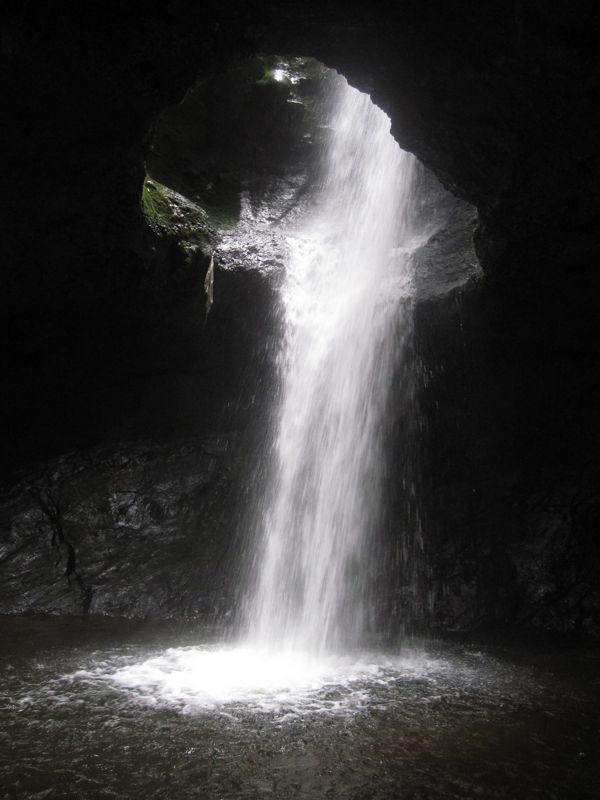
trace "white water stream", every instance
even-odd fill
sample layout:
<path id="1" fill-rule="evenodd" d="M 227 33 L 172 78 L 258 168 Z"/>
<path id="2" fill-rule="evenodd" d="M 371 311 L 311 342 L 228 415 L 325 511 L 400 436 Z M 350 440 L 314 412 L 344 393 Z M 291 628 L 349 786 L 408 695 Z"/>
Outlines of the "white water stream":
<path id="1" fill-rule="evenodd" d="M 313 217 L 288 240 L 289 254 L 283 293 L 285 340 L 281 356 L 282 396 L 275 441 L 273 478 L 257 519 L 263 542 L 258 552 L 257 573 L 247 608 L 249 640 L 263 647 L 323 653 L 360 645 L 370 622 L 370 586 L 382 501 L 382 481 L 386 460 L 384 448 L 386 402 L 399 342 L 390 334 L 402 309 L 399 296 L 410 296 L 414 173 L 416 159 L 399 148 L 391 135 L 389 117 L 340 77 L 335 83 L 331 101 L 330 137 L 325 158 L 322 196 Z"/>

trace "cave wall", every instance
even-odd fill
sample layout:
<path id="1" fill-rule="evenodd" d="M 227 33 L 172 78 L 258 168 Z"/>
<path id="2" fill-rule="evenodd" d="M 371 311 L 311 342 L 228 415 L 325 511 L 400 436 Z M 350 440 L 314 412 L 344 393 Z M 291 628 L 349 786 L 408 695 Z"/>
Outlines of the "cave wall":
<path id="1" fill-rule="evenodd" d="M 219 72 L 229 62 L 261 51 L 308 55 L 338 69 L 390 114 L 399 143 L 419 156 L 449 188 L 478 207 L 477 251 L 485 274 L 484 285 L 423 306 L 417 314 L 417 334 L 423 366 L 423 411 L 428 481 L 424 492 L 432 569 L 438 580 L 434 614 L 442 627 L 471 627 L 491 621 L 542 625 L 557 630 L 597 631 L 598 607 L 593 587 L 598 557 L 597 531 L 598 379 L 595 329 L 598 309 L 598 126 L 594 109 L 600 75 L 597 59 L 598 12 L 592 4 L 545 3 L 535 0 L 462 4 L 445 2 L 299 3 L 261 1 L 243 4 L 175 2 L 156 10 L 131 4 L 33 9 L 26 4 L 8 11 L 2 37 L 3 122 L 10 159 L 2 175 L 4 200 L 2 321 L 6 355 L 3 403 L 3 472 L 32 460 L 47 462 L 65 450 L 81 451 L 104 442 L 159 435 L 197 437 L 231 425 L 213 419 L 240 405 L 249 410 L 256 387 L 247 386 L 245 338 L 260 362 L 260 287 L 231 288 L 221 319 L 204 327 L 203 262 L 185 292 L 164 267 L 139 207 L 148 131 L 163 108 L 178 102 L 198 76 Z M 242 314 L 232 310 L 236 291 L 242 294 Z"/>
<path id="2" fill-rule="evenodd" d="M 562 632 L 579 632 L 597 636 L 600 605 L 598 528 L 600 505 L 598 474 L 598 393 L 595 344 L 582 314 L 580 338 L 570 338 L 558 307 L 555 321 L 545 318 L 545 309 L 531 296 L 518 298 L 509 282 L 502 291 L 484 284 L 421 305 L 417 310 L 416 329 L 423 367 L 421 400 L 425 459 L 422 503 L 433 577 L 434 625 L 454 629 L 521 624 Z M 575 309 L 571 324 L 578 327 Z"/>

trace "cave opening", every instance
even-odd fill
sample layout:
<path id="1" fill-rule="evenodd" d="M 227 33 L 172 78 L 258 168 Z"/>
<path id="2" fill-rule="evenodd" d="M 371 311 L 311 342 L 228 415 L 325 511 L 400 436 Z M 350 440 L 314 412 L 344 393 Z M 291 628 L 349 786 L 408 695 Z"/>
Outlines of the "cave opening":
<path id="1" fill-rule="evenodd" d="M 155 119 L 145 138 L 145 178 L 141 193 L 144 218 L 156 235 L 172 239 L 181 248 L 180 273 L 172 283 L 197 288 L 197 266 L 191 264 L 196 253 L 206 265 L 209 254 L 217 253 L 222 269 L 249 268 L 272 273 L 281 270 L 281 248 L 274 230 L 306 214 L 317 193 L 324 139 L 327 134 L 326 96 L 340 75 L 312 57 L 262 55 L 231 63 L 224 71 L 203 78 L 190 87 L 180 103 L 166 108 Z M 475 208 L 446 191 L 430 171 L 419 165 L 418 212 L 428 223 L 429 246 L 416 273 L 420 297 L 446 293 L 482 276 L 471 241 L 478 217 Z M 196 282 L 185 282 L 185 272 L 196 273 Z"/>
<path id="2" fill-rule="evenodd" d="M 221 416 L 216 426 L 233 425 L 242 435 L 246 474 L 241 479 L 254 500 L 239 494 L 236 529 L 253 528 L 270 467 L 280 396 L 287 392 L 281 364 L 289 334 L 285 297 L 290 294 L 289 266 L 299 238 L 326 206 L 344 208 L 344 195 L 360 183 L 383 183 L 376 164 L 362 174 L 378 141 L 366 146 L 358 158 L 364 122 L 352 114 L 339 124 L 357 135 L 347 151 L 333 143 L 336 98 L 342 91 L 368 98 L 350 87 L 344 77 L 311 57 L 256 56 L 230 65 L 225 71 L 192 85 L 180 103 L 163 110 L 148 133 L 142 207 L 165 278 L 197 297 L 203 286 L 211 295 L 206 315 L 198 300 L 193 310 L 203 327 L 202 364 L 213 390 L 210 413 Z M 406 155 L 410 164 L 410 183 L 395 189 L 407 197 L 387 227 L 397 229 L 388 244 L 391 261 L 409 260 L 410 268 L 404 273 L 377 275 L 372 263 L 378 240 L 387 241 L 376 223 L 397 204 L 393 194 L 362 197 L 362 210 L 354 213 L 354 228 L 364 228 L 363 241 L 353 242 L 374 287 L 381 291 L 379 329 L 385 328 L 387 340 L 373 346 L 379 360 L 390 362 L 379 377 L 371 374 L 370 382 L 394 386 L 368 402 L 362 413 L 370 420 L 369 406 L 386 408 L 373 423 L 372 441 L 385 433 L 379 455 L 365 454 L 383 472 L 393 469 L 395 481 L 375 479 L 373 493 L 381 498 L 375 509 L 369 496 L 359 502 L 372 510 L 358 527 L 388 529 L 373 536 L 372 551 L 380 550 L 378 559 L 355 554 L 341 570 L 379 584 L 378 598 L 367 613 L 379 619 L 375 627 L 402 630 L 426 625 L 431 604 L 431 579 L 427 575 L 419 494 L 424 460 L 419 453 L 419 367 L 412 328 L 415 302 L 446 296 L 459 287 L 479 280 L 480 271 L 471 240 L 478 216 L 472 207 L 450 193 L 414 157 Z M 244 583 L 252 582 L 246 564 L 254 562 L 252 535 L 239 532 L 231 538 L 231 575 L 246 573 Z M 352 255 L 346 250 L 349 274 L 324 313 L 334 318 L 348 283 L 363 281 L 351 276 Z M 338 170 L 347 172 L 346 183 L 325 189 L 331 171 L 326 161 L 339 160 Z M 309 271 L 317 288 L 329 256 L 320 245 L 320 266 Z M 221 322 L 224 308 L 228 327 L 232 328 L 228 294 L 233 288 L 237 326 L 227 332 Z M 237 618 L 244 598 L 234 591 L 228 612 Z M 369 100 L 364 101 L 385 120 L 390 142 L 390 120 Z M 370 336 L 349 328 L 348 335 L 359 343 Z M 322 598 L 324 587 L 296 590 Z M 302 473 L 315 467 L 293 467 L 298 482 Z M 359 491 L 347 489 L 346 506 Z M 316 494 L 306 505 L 324 502 Z M 330 432 L 321 431 L 322 441 L 331 440 Z M 369 280 L 364 286 L 365 299 L 369 296 Z M 214 394 L 216 385 L 227 400 Z M 382 326 L 388 313 L 394 321 Z M 342 236 L 353 243 L 350 230 Z M 228 373 L 224 390 L 221 373 Z M 396 238 L 403 229 L 405 241 Z"/>

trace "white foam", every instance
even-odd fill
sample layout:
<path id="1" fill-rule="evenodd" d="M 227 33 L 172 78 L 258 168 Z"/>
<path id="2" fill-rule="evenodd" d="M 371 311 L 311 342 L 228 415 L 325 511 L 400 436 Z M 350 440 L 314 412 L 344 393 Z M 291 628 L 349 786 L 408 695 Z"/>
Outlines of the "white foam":
<path id="1" fill-rule="evenodd" d="M 377 655 L 316 657 L 299 651 L 276 652 L 241 646 L 226 648 L 194 646 L 167 649 L 164 653 L 140 662 L 116 667 L 114 663 L 106 663 L 91 670 L 80 670 L 64 678 L 70 682 L 105 683 L 124 691 L 132 701 L 150 706 L 165 705 L 177 708 L 185 713 L 238 706 L 248 711 L 274 713 L 283 718 L 291 718 L 308 713 L 330 714 L 355 713 L 367 704 L 374 689 L 394 684 L 400 679 L 424 677 L 444 669 L 445 663 L 416 654 L 393 658 Z"/>

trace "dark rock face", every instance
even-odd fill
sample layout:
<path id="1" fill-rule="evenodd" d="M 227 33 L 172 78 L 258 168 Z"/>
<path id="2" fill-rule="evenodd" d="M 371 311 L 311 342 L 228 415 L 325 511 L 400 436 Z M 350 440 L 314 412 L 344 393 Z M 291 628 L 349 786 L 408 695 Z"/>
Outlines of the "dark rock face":
<path id="1" fill-rule="evenodd" d="M 421 168 L 417 184 L 417 191 L 420 198 L 420 216 L 428 233 L 427 239 L 415 253 L 415 293 L 418 304 L 436 297 L 443 297 L 470 282 L 476 282 L 482 279 L 482 270 L 473 247 L 473 237 L 478 221 L 476 209 L 445 190 L 428 170 Z"/>
<path id="2" fill-rule="evenodd" d="M 2 39 L 2 89 L 9 164 L 4 173 L 2 336 L 5 343 L 3 471 L 33 460 L 52 461 L 62 451 L 159 435 L 204 442 L 208 431 L 247 430 L 256 411 L 251 399 L 268 386 L 269 359 L 263 334 L 277 322 L 263 317 L 270 290 L 256 277 L 216 274 L 215 293 L 224 290 L 204 326 L 206 252 L 184 262 L 149 231 L 140 207 L 148 131 L 164 109 L 179 101 L 200 76 L 220 74 L 230 64 L 263 52 L 311 56 L 340 71 L 390 114 L 398 141 L 421 158 L 446 186 L 478 208 L 477 252 L 486 277 L 484 285 L 423 304 L 417 313 L 417 344 L 423 364 L 424 489 L 428 556 L 437 585 L 434 623 L 463 628 L 492 622 L 535 624 L 557 630 L 597 631 L 597 501 L 599 436 L 596 332 L 598 313 L 598 122 L 594 113 L 600 80 L 597 43 L 598 11 L 593 4 L 485 1 L 463 11 L 453 3 L 271 3 L 260 0 L 240 8 L 218 2 L 166 4 L 157 12 L 125 4 L 113 16 L 105 6 L 62 15 L 24 5 L 7 17 Z M 113 613 L 172 613 L 167 590 L 156 590 L 161 600 L 108 600 L 89 578 L 97 567 L 80 570 L 91 544 L 78 549 L 85 520 L 70 511 L 64 542 L 38 501 L 12 489 L 23 554 L 9 557 L 6 597 L 17 598 L 29 554 L 55 589 L 47 596 L 32 585 L 30 606 L 13 598 L 5 610 L 84 608 Z M 100 497 L 116 490 L 103 467 L 90 518 L 99 521 Z M 154 536 L 148 510 L 133 504 L 143 530 Z M 150 477 L 140 469 L 134 475 L 154 503 Z M 442 266 L 445 244 L 434 245 L 427 258 Z M 116 516 L 105 519 L 107 530 L 119 530 Z M 69 572 L 70 544 L 75 549 L 75 568 Z M 45 531 L 36 545 L 32 538 L 37 525 Z M 91 524 L 81 541 L 94 538 Z"/>
<path id="3" fill-rule="evenodd" d="M 574 345 L 557 309 L 556 325 L 545 327 L 544 314 L 528 296 L 517 300 L 509 287 L 501 302 L 497 290 L 483 284 L 419 305 L 416 319 L 418 346 L 424 366 L 421 400 L 425 459 L 422 504 L 434 585 L 434 616 L 436 625 L 463 629 L 494 624 L 519 624 L 598 635 L 600 596 L 595 576 L 600 568 L 600 551 L 595 527 L 600 504 L 597 463 L 597 427 L 593 409 L 598 403 L 594 347 L 585 335 Z"/>
<path id="4" fill-rule="evenodd" d="M 178 440 L 163 444 L 141 441 L 65 455 L 51 464 L 25 472 L 3 500 L 0 613 L 42 611 L 55 614 L 91 613 L 138 617 L 177 616 L 210 618 L 227 611 L 231 555 L 231 532 L 223 529 L 223 510 L 234 501 L 231 475 L 235 442 L 230 434 L 217 434 L 202 440 Z"/>

